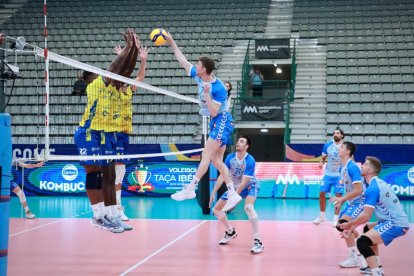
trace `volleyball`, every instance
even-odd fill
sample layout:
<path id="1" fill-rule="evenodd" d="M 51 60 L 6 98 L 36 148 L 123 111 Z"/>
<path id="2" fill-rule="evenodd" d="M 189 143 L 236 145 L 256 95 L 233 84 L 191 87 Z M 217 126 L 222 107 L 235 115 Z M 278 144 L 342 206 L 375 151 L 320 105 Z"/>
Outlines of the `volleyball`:
<path id="1" fill-rule="evenodd" d="M 155 28 L 150 34 L 150 38 L 152 41 L 156 46 L 160 46 L 164 44 L 165 44 L 167 37 L 167 33 L 164 29 L 160 28 Z"/>

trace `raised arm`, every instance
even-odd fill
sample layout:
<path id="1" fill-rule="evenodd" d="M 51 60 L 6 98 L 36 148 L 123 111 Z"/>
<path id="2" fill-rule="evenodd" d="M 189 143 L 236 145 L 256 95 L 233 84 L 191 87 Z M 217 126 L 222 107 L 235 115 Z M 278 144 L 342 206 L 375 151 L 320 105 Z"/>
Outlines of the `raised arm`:
<path id="1" fill-rule="evenodd" d="M 43 166 L 44 164 L 44 162 L 42 161 L 34 164 L 28 163 L 18 162 L 18 161 L 16 162 L 18 166 L 25 168 L 29 168 L 29 169 L 33 168 L 37 168 Z"/>
<path id="2" fill-rule="evenodd" d="M 145 77 L 146 63 L 149 51 L 150 50 L 146 47 L 141 46 L 140 49 L 139 55 L 140 61 L 141 62 L 140 65 L 139 71 L 138 71 L 136 79 L 138 82 L 142 82 L 143 81 Z M 138 89 L 137 88 L 136 86 L 133 86 L 131 87 L 134 92 Z"/>
<path id="3" fill-rule="evenodd" d="M 171 35 L 172 34 L 168 33 L 167 40 L 167 42 L 171 47 L 174 53 L 176 58 L 181 66 L 185 69 L 187 74 L 188 74 L 190 69 L 192 65 L 186 58 L 179 48 L 178 47 Z"/>

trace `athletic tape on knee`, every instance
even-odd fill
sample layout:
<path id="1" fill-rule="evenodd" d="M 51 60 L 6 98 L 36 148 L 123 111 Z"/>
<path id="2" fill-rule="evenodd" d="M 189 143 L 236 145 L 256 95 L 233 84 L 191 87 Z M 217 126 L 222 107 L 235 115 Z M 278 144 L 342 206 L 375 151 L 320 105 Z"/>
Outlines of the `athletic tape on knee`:
<path id="1" fill-rule="evenodd" d="M 25 195 L 22 190 L 20 190 L 15 194 L 19 197 L 20 203 L 26 202 L 26 198 Z"/>
<path id="2" fill-rule="evenodd" d="M 337 226 L 336 224 L 336 228 L 339 232 L 343 232 L 344 231 L 341 227 L 340 229 L 340 224 L 347 222 L 348 222 L 348 221 L 344 219 L 340 219 L 338 222 Z"/>
<path id="3" fill-rule="evenodd" d="M 368 237 L 364 235 L 361 236 L 361 237 L 357 239 L 357 247 L 359 251 L 364 257 L 365 259 L 369 257 L 376 255 L 371 247 L 373 245 L 372 240 Z"/>
<path id="4" fill-rule="evenodd" d="M 126 172 L 126 168 L 124 164 L 120 165 L 116 165 L 115 168 L 116 176 L 115 180 L 115 184 L 119 184 L 122 183 L 123 180 Z"/>
<path id="5" fill-rule="evenodd" d="M 214 214 L 219 220 L 224 218 L 226 216 L 225 212 L 224 212 L 221 210 L 213 209 L 213 212 Z"/>
<path id="6" fill-rule="evenodd" d="M 252 219 L 257 218 L 257 214 L 255 210 L 253 205 L 251 204 L 246 204 L 244 207 L 246 213 L 249 219 Z"/>
<path id="7" fill-rule="evenodd" d="M 86 179 L 85 186 L 86 190 L 98 190 L 102 188 L 102 181 L 101 172 L 99 171 L 95 172 L 91 172 L 86 174 Z"/>

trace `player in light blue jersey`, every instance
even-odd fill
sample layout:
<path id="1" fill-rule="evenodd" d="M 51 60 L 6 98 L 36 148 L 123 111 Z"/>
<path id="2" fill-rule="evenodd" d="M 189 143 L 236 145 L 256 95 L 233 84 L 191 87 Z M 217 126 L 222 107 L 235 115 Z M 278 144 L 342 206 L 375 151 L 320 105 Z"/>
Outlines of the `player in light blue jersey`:
<path id="1" fill-rule="evenodd" d="M 226 158 L 225 163 L 229 170 L 229 174 L 236 188 L 236 192 L 242 196 L 245 200 L 244 208 L 252 227 L 253 233 L 253 245 L 251 252 L 256 254 L 262 252 L 263 248 L 263 245 L 260 238 L 257 213 L 254 208 L 254 204 L 257 198 L 259 190 L 259 183 L 255 175 L 255 159 L 246 151 L 252 146 L 249 138 L 245 136 L 240 136 L 236 144 L 236 152 L 229 154 Z M 220 198 L 214 207 L 213 212 L 225 228 L 225 236 L 219 243 L 220 245 L 224 245 L 237 236 L 236 230 L 231 226 L 223 209 L 225 207 L 228 200 L 228 192 L 225 192 Z M 210 198 L 210 207 L 211 209 L 216 193 L 223 183 L 223 178 L 221 174 L 216 182 Z"/>
<path id="2" fill-rule="evenodd" d="M 190 184 L 184 185 L 182 190 L 172 195 L 173 199 L 179 201 L 196 197 L 195 190 L 200 179 L 206 173 L 211 161 L 222 176 L 228 188 L 229 199 L 225 211 L 232 208 L 242 199 L 235 191 L 233 183 L 227 173 L 227 169 L 223 161 L 224 153 L 228 144 L 232 144 L 232 135 L 234 128 L 234 121 L 231 115 L 228 111 L 227 96 L 227 92 L 223 82 L 215 77 L 212 73 L 215 68 L 215 64 L 213 60 L 207 57 L 200 57 L 196 65 L 192 65 L 186 58 L 177 45 L 169 33 L 167 39 L 180 65 L 185 69 L 187 74 L 195 80 L 198 86 L 198 96 L 200 103 L 200 115 L 211 117 L 209 137 L 205 145 L 200 163 L 195 175 Z"/>
<path id="3" fill-rule="evenodd" d="M 334 188 L 334 192 L 337 197 L 341 196 L 343 188 L 340 182 L 339 168 L 341 164 L 341 160 L 338 153 L 341 145 L 343 141 L 345 134 L 341 129 L 337 128 L 333 134 L 333 139 L 325 144 L 322 151 L 322 157 L 319 164 L 321 170 L 324 164 L 327 159 L 327 163 L 325 167 L 325 171 L 323 179 L 323 184 L 320 188 L 319 199 L 320 215 L 312 222 L 317 225 L 326 221 L 325 215 L 326 207 L 326 193 L 330 192 L 333 186 Z M 332 224 L 333 224 L 334 228 L 337 224 L 339 216 L 339 210 L 336 210 L 334 216 Z"/>
<path id="4" fill-rule="evenodd" d="M 345 193 L 342 197 L 333 196 L 330 200 L 335 206 L 335 210 L 338 211 L 345 202 L 345 205 L 339 216 L 339 223 L 349 222 L 352 218 L 352 215 L 357 207 L 359 206 L 364 188 L 360 169 L 357 164 L 353 161 L 353 157 L 355 150 L 355 146 L 352 142 L 344 141 L 340 147 L 339 152 L 339 156 L 341 159 L 340 175 L 341 175 L 340 181 L 343 186 L 344 184 Z M 339 264 L 339 266 L 344 268 L 357 267 L 359 264 L 358 253 L 354 239 L 358 237 L 358 232 L 354 230 L 348 237 L 344 237 L 349 253 L 349 255 L 347 259 Z M 338 231 L 342 231 L 338 223 L 337 227 Z"/>
<path id="5" fill-rule="evenodd" d="M 364 233 L 357 241 L 357 245 L 358 249 L 364 257 L 368 266 L 360 269 L 362 274 L 383 275 L 383 271 L 381 265 L 379 257 L 378 244 L 384 243 L 387 247 L 394 239 L 406 234 L 409 228 L 409 223 L 408 218 L 401 205 L 398 198 L 393 191 L 390 185 L 378 177 L 382 166 L 380 160 L 375 157 L 368 156 L 362 166 L 362 175 L 369 186 L 364 193 L 360 206 L 352 216 L 352 221 L 340 224 L 340 227 L 345 230 L 343 235 L 346 235 L 360 225 L 368 222 L 372 216 L 374 212 L 378 221 L 374 223 L 368 223 L 364 228 Z"/>

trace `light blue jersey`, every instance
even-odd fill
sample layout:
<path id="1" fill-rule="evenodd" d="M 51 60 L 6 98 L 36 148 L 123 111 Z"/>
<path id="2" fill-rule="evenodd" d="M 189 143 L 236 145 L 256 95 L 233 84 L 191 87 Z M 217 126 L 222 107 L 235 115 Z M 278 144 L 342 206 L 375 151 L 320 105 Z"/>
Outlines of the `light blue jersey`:
<path id="1" fill-rule="evenodd" d="M 363 201 L 363 206 L 368 207 L 375 208 L 375 215 L 379 221 L 390 221 L 394 226 L 405 227 L 409 227 L 409 222 L 407 216 L 402 207 L 400 203 L 398 198 L 393 191 L 390 185 L 381 179 L 377 177 L 373 177 L 370 182 L 369 185 L 364 194 Z"/>
<path id="2" fill-rule="evenodd" d="M 229 105 L 227 102 L 227 92 L 225 87 L 221 80 L 214 77 L 214 81 L 210 82 L 210 94 L 212 101 L 220 105 L 218 113 L 222 113 L 228 111 Z M 198 88 L 198 96 L 200 103 L 200 109 L 199 114 L 203 116 L 211 116 L 206 103 L 204 96 L 204 90 L 203 83 L 204 83 L 202 79 L 196 75 L 196 70 L 195 66 L 192 66 L 189 72 L 189 76 L 193 78 L 197 82 Z"/>
<path id="3" fill-rule="evenodd" d="M 339 176 L 339 168 L 341 165 L 341 160 L 339 156 L 339 149 L 341 145 L 341 144 L 338 145 L 332 140 L 325 144 L 322 151 L 322 155 L 327 156 L 327 163 L 325 169 L 325 175 L 330 176 Z"/>
<path id="4" fill-rule="evenodd" d="M 243 175 L 251 179 L 248 184 L 249 185 L 253 184 L 254 186 L 258 186 L 258 181 L 255 175 L 255 159 L 248 152 L 241 161 L 238 159 L 236 153 L 231 153 L 226 157 L 225 162 L 226 165 L 229 169 L 229 173 L 232 180 L 234 184 L 235 190 L 240 185 Z"/>
<path id="5" fill-rule="evenodd" d="M 357 164 L 353 161 L 354 160 L 349 159 L 344 167 L 340 167 L 340 171 L 341 179 L 340 181 L 342 185 L 344 185 L 345 190 L 345 194 L 347 194 L 354 190 L 354 184 L 360 182 L 358 183 L 363 183 L 361 175 L 361 171 Z M 349 204 L 354 205 L 359 203 L 362 196 L 362 194 L 348 200 Z M 365 189 L 365 185 L 362 185 L 363 189 L 364 192 Z"/>

